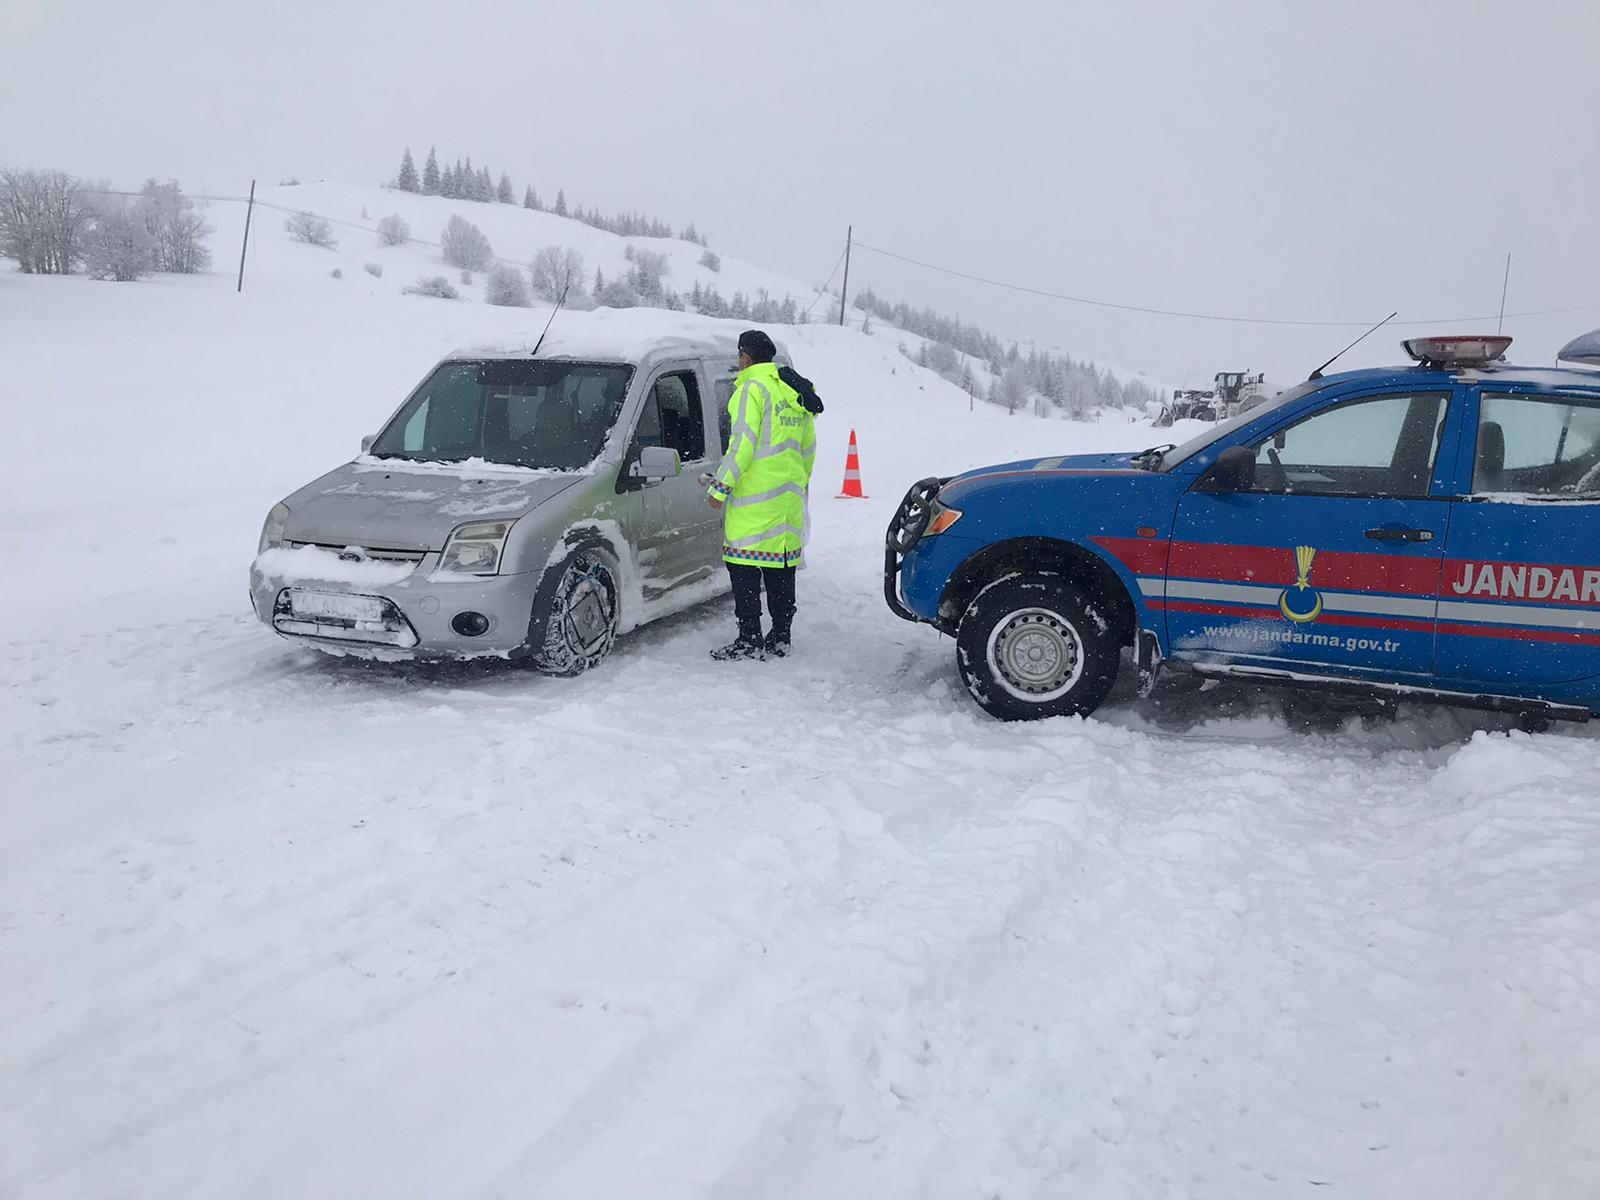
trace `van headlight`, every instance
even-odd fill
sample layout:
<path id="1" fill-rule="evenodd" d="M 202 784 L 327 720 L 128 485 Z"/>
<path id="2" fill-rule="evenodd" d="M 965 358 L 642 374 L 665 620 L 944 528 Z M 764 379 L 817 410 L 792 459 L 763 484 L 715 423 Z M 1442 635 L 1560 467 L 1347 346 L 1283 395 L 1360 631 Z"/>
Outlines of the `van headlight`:
<path id="1" fill-rule="evenodd" d="M 284 503 L 280 502 L 269 511 L 262 529 L 258 546 L 258 554 L 270 549 L 281 547 L 284 543 L 284 531 L 290 511 Z"/>
<path id="2" fill-rule="evenodd" d="M 513 523 L 509 521 L 468 523 L 456 528 L 446 541 L 437 570 L 439 574 L 478 576 L 491 576 L 498 573 L 506 541 Z"/>

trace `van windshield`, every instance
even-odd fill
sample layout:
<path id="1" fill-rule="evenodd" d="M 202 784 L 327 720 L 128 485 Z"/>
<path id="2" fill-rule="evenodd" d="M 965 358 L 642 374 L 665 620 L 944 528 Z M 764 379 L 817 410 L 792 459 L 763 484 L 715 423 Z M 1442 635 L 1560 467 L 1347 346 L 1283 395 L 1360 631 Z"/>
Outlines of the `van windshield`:
<path id="1" fill-rule="evenodd" d="M 632 366 L 540 360 L 449 361 L 436 369 L 377 437 L 369 453 L 377 457 L 456 463 L 473 457 L 504 465 L 568 471 L 582 469 L 598 457 L 622 407 L 633 371 Z"/>

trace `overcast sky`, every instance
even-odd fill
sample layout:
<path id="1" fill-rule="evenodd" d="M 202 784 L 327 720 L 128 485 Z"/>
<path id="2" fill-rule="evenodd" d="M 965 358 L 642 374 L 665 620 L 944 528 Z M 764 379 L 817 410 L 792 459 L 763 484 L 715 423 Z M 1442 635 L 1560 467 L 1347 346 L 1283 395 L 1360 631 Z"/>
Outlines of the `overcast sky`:
<path id="1" fill-rule="evenodd" d="M 573 202 L 697 221 L 718 248 L 818 284 L 835 264 L 849 223 L 865 244 L 970 273 L 1115 303 L 1287 320 L 1469 317 L 1498 309 L 1505 253 L 1513 253 L 1508 311 L 1589 305 L 1583 312 L 1507 321 L 1525 361 L 1548 361 L 1563 339 L 1600 323 L 1600 10 L 1598 0 L 1472 0 L 961 3 L 921 0 L 765 5 L 747 0 L 552 4 L 537 0 L 279 0 L 259 6 L 200 0 L 0 0 L 0 164 L 48 166 L 133 185 L 151 174 L 228 192 L 289 176 L 373 182 L 393 175 L 401 148 L 466 156 Z M 1196 384 L 1220 369 L 1262 369 L 1295 380 L 1360 330 L 1203 322 L 1088 308 L 945 277 L 860 251 L 850 284 L 959 312 L 1007 337 L 1033 337 L 1078 356 Z M 1399 334 L 1384 330 L 1347 362 L 1393 362 Z"/>

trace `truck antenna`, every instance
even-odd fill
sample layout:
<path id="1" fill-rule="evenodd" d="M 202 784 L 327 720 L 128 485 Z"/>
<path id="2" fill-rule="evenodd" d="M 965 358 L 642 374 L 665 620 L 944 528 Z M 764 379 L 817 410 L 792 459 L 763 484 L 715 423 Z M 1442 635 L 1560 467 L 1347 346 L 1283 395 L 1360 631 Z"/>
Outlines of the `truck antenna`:
<path id="1" fill-rule="evenodd" d="M 1351 349 L 1394 318 L 1398 314 L 1396 310 L 1362 334 L 1313 371 L 1308 378 L 1308 382 L 1322 378 L 1326 368 L 1331 365 Z"/>
<path id="2" fill-rule="evenodd" d="M 563 289 L 549 318 L 546 325 L 534 347 L 530 357 L 536 357 L 543 342 L 556 316 L 563 306 L 570 287 L 570 279 Z"/>

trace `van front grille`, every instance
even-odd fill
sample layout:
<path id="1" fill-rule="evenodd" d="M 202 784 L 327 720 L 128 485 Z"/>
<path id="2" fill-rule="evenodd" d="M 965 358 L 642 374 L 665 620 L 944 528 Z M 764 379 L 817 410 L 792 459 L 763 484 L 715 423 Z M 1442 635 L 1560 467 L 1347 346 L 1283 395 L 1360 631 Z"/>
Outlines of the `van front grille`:
<path id="1" fill-rule="evenodd" d="M 385 562 L 404 562 L 415 563 L 424 560 L 427 552 L 391 548 L 373 547 L 356 547 L 364 558 L 374 561 Z M 339 554 L 353 547 L 342 545 L 308 542 L 289 542 L 291 548 L 315 547 Z"/>

